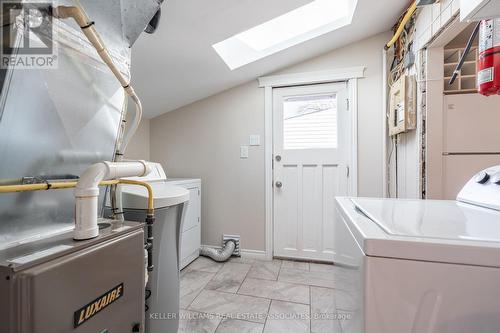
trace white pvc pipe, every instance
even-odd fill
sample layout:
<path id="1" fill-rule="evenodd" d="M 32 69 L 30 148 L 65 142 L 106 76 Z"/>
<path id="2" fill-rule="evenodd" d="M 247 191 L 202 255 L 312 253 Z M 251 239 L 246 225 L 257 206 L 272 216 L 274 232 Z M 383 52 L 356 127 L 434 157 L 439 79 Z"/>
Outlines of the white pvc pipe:
<path id="1" fill-rule="evenodd" d="M 90 239 L 98 236 L 98 225 L 97 223 L 98 211 L 99 183 L 102 181 L 126 177 L 141 176 L 147 175 L 151 170 L 150 166 L 144 161 L 129 161 L 125 162 L 103 162 L 92 165 L 83 173 L 78 182 L 75 189 L 75 221 L 74 240 L 81 240 Z"/>

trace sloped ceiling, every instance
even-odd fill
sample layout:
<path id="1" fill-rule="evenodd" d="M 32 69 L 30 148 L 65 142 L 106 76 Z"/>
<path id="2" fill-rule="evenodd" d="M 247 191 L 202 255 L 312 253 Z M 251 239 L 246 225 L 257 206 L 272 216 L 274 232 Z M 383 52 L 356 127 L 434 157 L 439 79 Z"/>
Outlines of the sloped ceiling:
<path id="1" fill-rule="evenodd" d="M 212 45 L 235 34 L 248 29 L 310 2 L 311 0 L 168 0 L 163 5 L 163 15 L 159 29 L 152 35 L 142 34 L 133 47 L 132 56 L 132 83 L 142 98 L 146 117 L 151 118 L 272 72 L 382 32 L 388 31 L 408 4 L 408 0 L 359 0 L 352 24 L 235 70 L 231 72 L 213 49 Z"/>

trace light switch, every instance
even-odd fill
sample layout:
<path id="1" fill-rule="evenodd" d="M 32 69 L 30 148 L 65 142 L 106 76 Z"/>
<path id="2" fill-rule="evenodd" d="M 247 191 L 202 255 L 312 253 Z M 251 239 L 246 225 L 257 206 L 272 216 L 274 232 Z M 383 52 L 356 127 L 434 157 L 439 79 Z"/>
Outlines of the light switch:
<path id="1" fill-rule="evenodd" d="M 240 158 L 245 159 L 249 157 L 249 146 L 240 146 Z"/>
<path id="2" fill-rule="evenodd" d="M 260 135 L 250 135 L 249 140 L 249 145 L 252 146 L 260 146 Z"/>

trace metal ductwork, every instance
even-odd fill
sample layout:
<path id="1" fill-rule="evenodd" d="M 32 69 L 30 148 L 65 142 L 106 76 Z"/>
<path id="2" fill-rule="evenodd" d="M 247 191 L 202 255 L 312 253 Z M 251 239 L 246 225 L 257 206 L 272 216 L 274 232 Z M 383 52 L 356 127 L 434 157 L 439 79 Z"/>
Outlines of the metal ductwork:
<path id="1" fill-rule="evenodd" d="M 228 260 L 234 252 L 236 248 L 236 243 L 232 240 L 228 240 L 221 249 L 217 249 L 208 247 L 203 245 L 200 249 L 200 255 L 203 256 L 208 257 L 218 262 L 223 262 Z"/>
<path id="2" fill-rule="evenodd" d="M 92 164 L 107 160 L 113 160 L 124 113 L 124 91 L 114 76 L 100 58 L 77 24 L 70 20 L 52 20 L 48 23 L 57 25 L 57 34 L 52 35 L 58 63 L 56 68 L 36 68 L 30 69 L 0 68 L 0 150 L 2 157 L 0 164 L 0 183 L 20 184 L 29 179 L 60 179 L 65 175 L 79 175 Z M 4 194 L 0 199 L 0 249 L 13 246 L 31 239 L 60 233 L 73 228 L 74 210 L 72 189 L 58 191 Z M 130 81 L 130 48 L 157 12 L 162 2 L 158 0 L 79 0 L 80 4 L 94 23 L 95 28 L 124 78 Z M 1 29 L 4 36 L 12 36 L 21 42 L 23 38 L 22 33 L 16 30 L 15 23 L 4 20 L 10 15 L 2 15 Z M 57 0 L 46 4 L 54 7 L 75 5 L 74 0 Z M 17 43 L 10 55 L 18 56 L 20 47 Z M 101 207 L 104 197 L 101 193 L 99 202 Z M 17 3 L 22 8 L 22 2 Z"/>

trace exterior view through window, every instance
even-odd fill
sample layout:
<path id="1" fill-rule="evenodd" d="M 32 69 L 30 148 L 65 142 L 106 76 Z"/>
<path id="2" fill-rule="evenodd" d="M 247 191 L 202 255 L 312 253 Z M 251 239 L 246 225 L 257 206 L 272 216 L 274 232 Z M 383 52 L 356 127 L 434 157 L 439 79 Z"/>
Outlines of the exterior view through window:
<path id="1" fill-rule="evenodd" d="M 328 94 L 326 95 L 314 95 L 291 97 L 286 98 L 284 102 L 283 122 L 284 150 L 301 149 L 314 149 L 337 148 L 337 99 L 335 94 Z"/>

